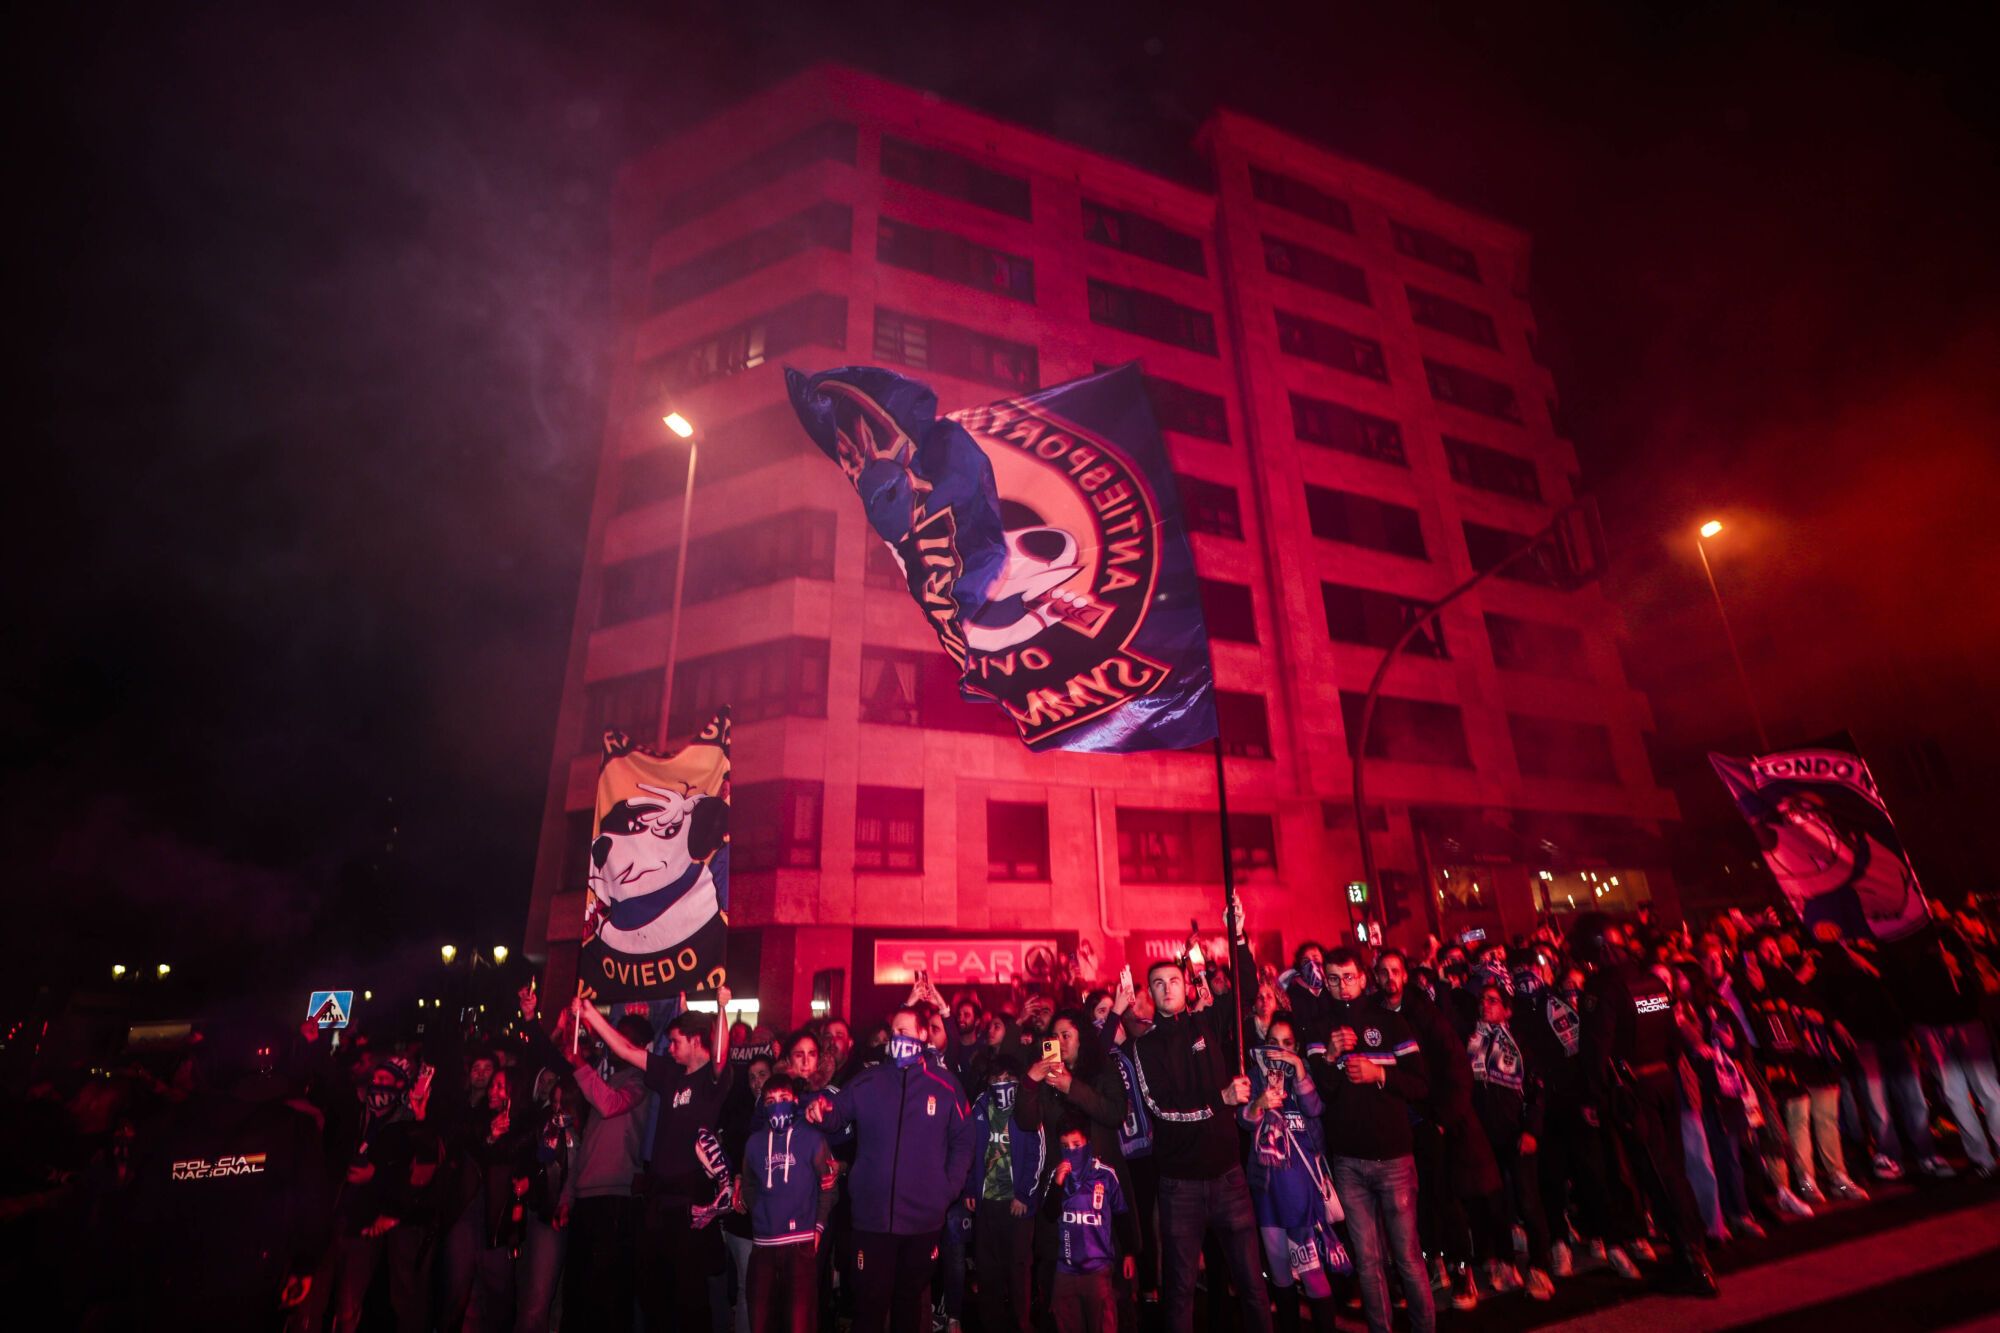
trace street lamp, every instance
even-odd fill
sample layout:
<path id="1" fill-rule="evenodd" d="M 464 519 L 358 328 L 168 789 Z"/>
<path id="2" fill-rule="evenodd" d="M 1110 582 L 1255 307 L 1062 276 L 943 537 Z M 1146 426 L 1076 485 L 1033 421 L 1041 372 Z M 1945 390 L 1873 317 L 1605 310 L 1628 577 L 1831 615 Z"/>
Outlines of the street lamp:
<path id="1" fill-rule="evenodd" d="M 164 979 L 171 971 L 171 966 L 165 963 L 161 963 L 157 965 L 157 976 Z"/>
<path id="2" fill-rule="evenodd" d="M 126 966 L 122 964 L 113 964 L 111 970 L 114 978 L 121 978 L 126 974 L 127 970 Z"/>
<path id="3" fill-rule="evenodd" d="M 451 964 L 457 955 L 457 948 L 451 944 L 444 944 L 440 951 L 443 962 L 447 965 Z"/>
<path id="4" fill-rule="evenodd" d="M 1709 520 L 1701 525 L 1697 539 L 1697 549 L 1721 621 L 1736 673 L 1757 734 L 1761 753 L 1769 754 L 1771 747 L 1739 651 L 1706 550 L 1706 541 L 1721 533 L 1723 525 L 1717 520 Z"/>
<path id="5" fill-rule="evenodd" d="M 692 424 L 678 412 L 671 412 L 663 418 L 664 425 L 676 436 L 687 441 L 689 448 L 680 527 L 669 641 L 663 684 L 662 718 L 658 740 L 664 743 L 670 720 L 681 618 L 698 450 L 698 444 Z"/>
<path id="6" fill-rule="evenodd" d="M 492 957 L 495 964 L 504 964 L 509 955 L 509 949 L 503 945 L 495 945 L 492 951 Z"/>

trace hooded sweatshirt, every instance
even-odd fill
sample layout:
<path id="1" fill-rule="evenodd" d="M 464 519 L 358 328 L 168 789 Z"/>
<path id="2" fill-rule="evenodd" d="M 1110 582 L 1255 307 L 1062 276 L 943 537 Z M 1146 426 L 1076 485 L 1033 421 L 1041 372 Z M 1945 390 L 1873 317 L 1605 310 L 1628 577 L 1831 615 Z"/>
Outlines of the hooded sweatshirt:
<path id="1" fill-rule="evenodd" d="M 833 1198 L 820 1187 L 833 1157 L 824 1135 L 786 1102 L 762 1109 L 745 1145 L 742 1175 L 743 1197 L 750 1216 L 753 1243 L 758 1246 L 780 1246 L 814 1241 L 822 1228 Z"/>

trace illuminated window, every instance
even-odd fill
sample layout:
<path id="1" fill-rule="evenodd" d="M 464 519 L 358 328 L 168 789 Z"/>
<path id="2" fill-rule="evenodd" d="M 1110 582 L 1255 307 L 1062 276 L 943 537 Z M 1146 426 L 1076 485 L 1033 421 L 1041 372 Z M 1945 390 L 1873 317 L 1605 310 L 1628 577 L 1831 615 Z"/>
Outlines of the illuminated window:
<path id="1" fill-rule="evenodd" d="M 1392 645 L 1405 628 L 1428 608 L 1428 603 L 1378 590 L 1333 583 L 1322 583 L 1321 590 L 1331 640 L 1386 649 Z M 1440 621 L 1433 617 L 1405 646 L 1404 653 L 1437 658 L 1449 657 Z"/>
<path id="2" fill-rule="evenodd" d="M 1310 528 L 1314 536 L 1414 559 L 1428 559 L 1419 515 L 1414 509 L 1363 495 L 1310 485 L 1305 487 Z"/>
<path id="3" fill-rule="evenodd" d="M 1252 166 L 1249 171 L 1253 196 L 1260 201 L 1349 233 L 1355 230 L 1350 208 L 1345 202 L 1301 180 L 1275 172 Z"/>
<path id="4" fill-rule="evenodd" d="M 1292 393 L 1290 397 L 1294 432 L 1300 440 L 1377 461 L 1404 467 L 1409 466 L 1399 423 L 1366 413 L 1342 404 Z"/>
<path id="5" fill-rule="evenodd" d="M 1232 486 L 1176 473 L 1177 484 L 1186 530 L 1240 540 L 1243 535 L 1237 489 Z"/>
<path id="6" fill-rule="evenodd" d="M 816 293 L 725 331 L 648 360 L 640 369 L 641 394 L 658 400 L 762 365 L 771 359 L 810 344 L 838 350 L 845 347 L 847 303 L 844 298 Z"/>
<path id="7" fill-rule="evenodd" d="M 877 258 L 888 264 L 1030 303 L 1036 298 L 1032 260 L 975 243 L 952 232 L 926 228 L 884 217 L 879 220 Z"/>
<path id="8" fill-rule="evenodd" d="M 1359 266 L 1276 237 L 1265 235 L 1262 241 L 1267 270 L 1275 274 L 1364 305 L 1372 304 L 1365 273 Z"/>
<path id="9" fill-rule="evenodd" d="M 1480 273 L 1476 256 L 1471 252 L 1434 233 L 1398 222 L 1391 222 L 1393 244 L 1397 251 L 1426 263 L 1474 281 L 1479 281 Z"/>
<path id="10" fill-rule="evenodd" d="M 1209 312 L 1186 306 L 1158 294 L 1090 278 L 1088 288 L 1090 317 L 1094 323 L 1122 329 L 1151 339 L 1211 355 L 1218 351 L 1213 317 Z"/>
<path id="11" fill-rule="evenodd" d="M 1521 422 L 1519 403 L 1511 386 L 1469 370 L 1425 358 L 1424 364 L 1430 392 L 1437 401 L 1514 423 Z"/>
<path id="12" fill-rule="evenodd" d="M 1375 340 L 1320 321 L 1278 310 L 1276 319 L 1280 351 L 1342 371 L 1386 383 L 1389 378 L 1381 344 Z"/>
<path id="13" fill-rule="evenodd" d="M 884 134 L 881 145 L 881 167 L 883 175 L 1022 220 L 1031 220 L 1031 195 L 1028 181 L 978 164 L 949 151 L 922 146 L 895 136 Z"/>
<path id="14" fill-rule="evenodd" d="M 1013 882 L 1047 882 L 1050 878 L 1048 811 L 1046 804 L 989 801 L 987 805 L 988 876 L 990 880 Z"/>
<path id="15" fill-rule="evenodd" d="M 1414 322 L 1464 340 L 1492 348 L 1499 346 L 1495 325 L 1490 316 L 1474 308 L 1413 286 L 1406 288 Z"/>
<path id="16" fill-rule="evenodd" d="M 1202 241 L 1199 237 L 1179 231 L 1139 214 L 1086 200 L 1083 204 L 1084 234 L 1087 240 L 1198 275 L 1206 274 Z"/>
<path id="17" fill-rule="evenodd" d="M 923 790 L 863 785 L 857 788 L 856 825 L 856 869 L 916 873 L 923 869 Z"/>

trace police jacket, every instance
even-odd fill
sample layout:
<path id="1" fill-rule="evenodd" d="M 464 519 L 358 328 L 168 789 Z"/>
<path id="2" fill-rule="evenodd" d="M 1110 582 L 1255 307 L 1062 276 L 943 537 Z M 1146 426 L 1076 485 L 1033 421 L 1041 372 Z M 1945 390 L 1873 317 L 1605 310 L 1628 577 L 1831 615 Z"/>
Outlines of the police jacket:
<path id="1" fill-rule="evenodd" d="M 856 1159 L 847 1179 L 855 1230 L 904 1236 L 937 1233 L 944 1224 L 947 1208 L 957 1197 L 981 1145 L 961 1088 L 934 1051 L 926 1050 L 916 1062 L 904 1068 L 888 1061 L 863 1068 L 846 1086 L 821 1092 L 818 1101 L 826 1107 L 822 1127 L 832 1138 L 852 1125 L 857 1133 Z"/>
<path id="2" fill-rule="evenodd" d="M 1586 1091 L 1594 1104 L 1602 1106 L 1612 1089 L 1633 1084 L 1661 1093 L 1674 1089 L 1678 1081 L 1674 1066 L 1680 1054 L 1681 1041 L 1672 992 L 1656 973 L 1637 962 L 1620 959 L 1601 967 L 1589 977 L 1584 993 L 1582 1057 Z"/>

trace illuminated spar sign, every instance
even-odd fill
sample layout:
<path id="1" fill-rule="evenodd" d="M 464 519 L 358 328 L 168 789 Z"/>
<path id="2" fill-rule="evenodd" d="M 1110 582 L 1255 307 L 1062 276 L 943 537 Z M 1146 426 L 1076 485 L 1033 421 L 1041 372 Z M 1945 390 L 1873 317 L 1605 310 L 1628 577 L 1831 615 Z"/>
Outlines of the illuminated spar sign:
<path id="1" fill-rule="evenodd" d="M 874 982 L 879 985 L 908 985 L 914 981 L 917 970 L 925 970 L 930 981 L 943 984 L 1009 984 L 1016 977 L 1052 973 L 1057 956 L 1057 940 L 1050 938 L 983 939 L 918 938 L 875 941 L 873 965 Z"/>
<path id="2" fill-rule="evenodd" d="M 348 1027 L 353 1008 L 353 990 L 338 991 L 316 991 L 309 994 L 308 1017 L 317 1023 L 321 1029 Z"/>

